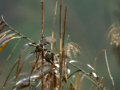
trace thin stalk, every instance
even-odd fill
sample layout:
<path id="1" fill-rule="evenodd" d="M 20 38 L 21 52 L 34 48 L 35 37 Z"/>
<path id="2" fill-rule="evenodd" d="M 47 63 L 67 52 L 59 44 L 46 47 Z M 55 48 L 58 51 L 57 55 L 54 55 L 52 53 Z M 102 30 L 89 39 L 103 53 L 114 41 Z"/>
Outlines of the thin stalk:
<path id="1" fill-rule="evenodd" d="M 68 76 L 67 79 L 68 79 L 74 74 L 81 71 L 82 70 L 79 70 L 75 71 Z"/>
<path id="2" fill-rule="evenodd" d="M 0 76 L 6 64 L 11 56 L 15 49 L 18 45 L 18 43 L 19 43 L 21 39 L 18 40 L 18 41 L 9 55 L 2 68 L 0 72 Z"/>
<path id="3" fill-rule="evenodd" d="M 44 18 L 43 5 L 43 0 L 41 0 L 42 10 L 42 40 L 44 37 Z"/>
<path id="4" fill-rule="evenodd" d="M 51 67 L 51 72 L 50 76 L 51 80 L 50 81 L 50 90 L 53 90 L 54 82 L 54 71 L 52 71 L 52 64 Z"/>
<path id="5" fill-rule="evenodd" d="M 35 42 L 34 41 L 28 38 L 22 34 L 15 30 L 10 26 L 9 26 L 5 20 L 4 20 L 3 16 L 1 16 L 3 21 L 4 21 L 5 25 L 7 25 L 10 29 L 11 30 L 18 34 L 18 35 L 22 36 L 22 38 L 26 39 L 31 42 Z"/>
<path id="6" fill-rule="evenodd" d="M 55 24 L 56 15 L 57 7 L 57 0 L 56 0 L 55 5 L 54 15 L 53 22 L 53 27 L 52 34 L 52 38 L 54 38 L 54 34 Z M 53 44 L 51 44 L 51 49 L 53 52 Z"/>
<path id="7" fill-rule="evenodd" d="M 44 52 L 42 50 L 42 63 L 41 67 L 42 71 L 42 76 L 44 73 L 43 68 L 44 70 L 43 64 L 43 60 Z M 42 82 L 42 90 L 44 90 L 44 78 L 43 76 L 41 80 Z"/>
<path id="8" fill-rule="evenodd" d="M 41 0 L 42 9 L 42 40 L 44 37 L 44 12 L 43 11 L 44 11 L 43 7 L 44 3 L 43 5 L 43 0 Z M 43 60 L 44 52 L 42 50 L 42 67 L 41 65 L 42 71 L 42 75 L 44 75 L 43 68 L 44 70 L 43 64 Z M 42 86 L 42 90 L 44 90 L 44 77 L 42 77 L 41 82 Z"/>
<path id="9" fill-rule="evenodd" d="M 104 51 L 106 50 L 104 49 L 100 51 L 95 58 L 94 63 L 94 69 L 95 69 L 97 57 Z"/>
<path id="10" fill-rule="evenodd" d="M 77 66 L 71 63 L 67 62 L 68 63 L 74 67 L 80 70 L 81 70 L 81 71 L 85 76 L 87 78 L 97 85 L 98 86 L 103 90 L 104 90 L 104 87 L 98 85 L 100 84 L 92 78 L 89 74 L 90 73 L 87 73 L 81 69 Z"/>
<path id="11" fill-rule="evenodd" d="M 49 75 L 49 80 L 48 78 L 49 81 L 48 86 L 48 90 L 50 90 L 51 81 L 50 80 L 50 73 Z"/>
<path id="12" fill-rule="evenodd" d="M 67 70 L 66 65 L 68 63 L 65 63 L 64 52 L 64 48 L 65 36 L 66 25 L 66 21 L 67 11 L 67 6 L 65 6 L 65 10 L 64 21 L 64 25 L 63 34 L 62 47 L 62 58 L 65 69 L 64 74 L 65 72 L 65 80 L 66 78 L 67 79 L 67 71 L 66 68 Z M 68 84 L 67 80 L 66 81 L 66 85 L 68 90 Z"/>
<path id="13" fill-rule="evenodd" d="M 52 37 L 53 38 L 54 38 L 54 34 L 55 24 L 56 15 L 57 5 L 57 0 L 56 0 L 55 5 L 54 13 L 53 24 Z M 53 76 L 55 75 L 50 74 L 50 78 L 52 79 L 48 80 L 51 82 L 49 82 L 50 86 L 50 90 L 53 90 L 53 85 L 54 77 Z M 53 51 L 53 44 L 51 44 L 51 51 Z M 50 68 L 52 72 L 52 69 L 53 65 L 51 63 L 51 67 Z M 53 71 L 52 73 L 54 74 Z"/>
<path id="14" fill-rule="evenodd" d="M 63 63 L 62 56 L 62 36 L 61 38 L 62 34 L 61 36 L 62 30 L 62 0 L 60 0 L 60 33 L 59 31 L 60 37 L 60 41 L 59 45 L 60 43 L 59 47 L 60 51 L 59 49 L 60 53 L 59 51 L 60 57 L 60 62 L 59 60 L 60 64 L 60 69 L 59 67 L 60 71 L 59 69 L 60 73 L 60 77 L 59 86 L 59 90 L 63 89 L 61 88 L 62 86 L 62 61 Z"/>
<path id="15" fill-rule="evenodd" d="M 115 90 L 115 87 L 114 80 L 111 74 L 108 62 L 107 58 L 106 49 L 105 50 L 105 58 L 106 62 L 109 75 L 113 85 L 113 90 Z"/>
<path id="16" fill-rule="evenodd" d="M 82 90 L 81 87 L 82 89 L 83 78 L 84 80 L 84 75 L 83 75 L 80 80 L 79 88 L 77 89 Z"/>
<path id="17" fill-rule="evenodd" d="M 18 60 L 17 60 L 10 71 L 7 77 L 7 79 L 6 79 L 4 84 L 2 88 L 0 89 L 2 90 L 3 90 L 3 89 L 6 85 L 8 79 L 11 73 L 17 64 L 18 62 Z"/>
<path id="18" fill-rule="evenodd" d="M 30 74 L 29 79 L 28 86 L 29 84 L 29 90 L 31 90 L 31 87 L 30 78 L 34 69 L 34 67 L 33 67 Z M 35 65 L 36 65 L 40 57 L 40 51 L 38 55 L 36 58 L 36 60 Z M 36 53 L 36 55 L 37 55 L 37 54 Z"/>

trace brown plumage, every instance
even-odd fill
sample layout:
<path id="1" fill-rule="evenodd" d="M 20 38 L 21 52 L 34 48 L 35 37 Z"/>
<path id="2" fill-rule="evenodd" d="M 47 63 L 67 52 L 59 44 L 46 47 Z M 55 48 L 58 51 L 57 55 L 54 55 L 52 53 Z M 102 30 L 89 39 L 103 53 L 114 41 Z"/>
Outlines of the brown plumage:
<path id="1" fill-rule="evenodd" d="M 43 45 L 52 44 L 56 42 L 56 39 L 51 37 L 47 37 L 42 39 L 38 42 Z"/>
<path id="2" fill-rule="evenodd" d="M 54 53 L 52 53 L 49 51 L 47 51 L 45 55 L 45 59 L 48 63 L 49 62 L 53 64 L 54 58 Z M 51 60 L 52 60 L 52 61 L 51 62 Z"/>

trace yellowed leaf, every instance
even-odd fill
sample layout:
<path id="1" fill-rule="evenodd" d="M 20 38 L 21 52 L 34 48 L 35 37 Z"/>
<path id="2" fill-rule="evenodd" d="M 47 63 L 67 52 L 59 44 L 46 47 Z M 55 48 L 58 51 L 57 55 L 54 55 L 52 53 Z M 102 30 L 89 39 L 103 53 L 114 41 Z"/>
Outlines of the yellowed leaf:
<path id="1" fill-rule="evenodd" d="M 22 38 L 20 37 L 15 37 L 11 36 L 10 38 L 3 42 L 0 46 L 0 50 L 1 52 L 3 48 L 13 39 L 18 38 Z"/>
<path id="2" fill-rule="evenodd" d="M 70 90 L 73 90 L 72 84 L 70 82 Z"/>
<path id="3" fill-rule="evenodd" d="M 79 79 L 80 74 L 78 73 L 76 77 L 75 88 L 76 90 L 77 88 L 77 87 Z"/>
<path id="4" fill-rule="evenodd" d="M 10 40 L 0 46 L 0 51 L 2 51 L 5 46 L 10 42 Z"/>
<path id="5" fill-rule="evenodd" d="M 70 90 L 75 90 L 71 82 L 70 85 Z"/>

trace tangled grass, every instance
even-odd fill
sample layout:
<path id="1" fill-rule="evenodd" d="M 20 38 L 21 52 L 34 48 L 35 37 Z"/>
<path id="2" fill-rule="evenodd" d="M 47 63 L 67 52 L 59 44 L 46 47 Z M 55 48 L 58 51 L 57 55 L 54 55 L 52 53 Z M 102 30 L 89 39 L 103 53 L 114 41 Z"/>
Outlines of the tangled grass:
<path id="1" fill-rule="evenodd" d="M 1 52 L 4 48 L 10 41 L 14 39 L 19 38 L 18 42 L 17 42 L 12 51 L 8 57 L 6 61 L 2 67 L 0 74 L 1 75 L 3 70 L 12 54 L 17 46 L 21 39 L 21 38 L 25 39 L 29 41 L 29 43 L 25 44 L 21 50 L 20 54 L 17 61 L 16 61 L 6 79 L 3 86 L 2 85 L 1 90 L 3 90 L 8 86 L 6 85 L 14 80 L 15 80 L 15 84 L 12 86 L 12 90 L 17 90 L 26 88 L 30 90 L 35 90 L 39 88 L 40 86 L 41 90 L 64 90 L 62 89 L 69 90 L 82 90 L 82 83 L 85 77 L 87 78 L 95 84 L 96 84 L 96 88 L 99 90 L 107 90 L 107 89 L 102 82 L 103 78 L 99 78 L 99 74 L 98 76 L 96 69 L 95 71 L 95 63 L 93 68 L 90 64 L 84 65 L 80 62 L 76 60 L 72 60 L 72 57 L 71 52 L 73 53 L 74 57 L 75 57 L 81 53 L 81 47 L 77 44 L 73 42 L 70 42 L 66 43 L 65 40 L 65 30 L 66 24 L 67 10 L 67 6 L 65 6 L 64 24 L 64 28 L 62 30 L 62 0 L 60 0 L 60 27 L 59 38 L 59 42 L 56 42 L 56 38 L 54 38 L 55 20 L 56 16 L 57 4 L 57 0 L 55 2 L 55 8 L 53 22 L 53 26 L 52 35 L 49 37 L 44 37 L 44 5 L 43 0 L 41 0 L 42 12 L 42 31 L 41 40 L 37 43 L 25 36 L 19 32 L 15 30 L 9 25 L 7 24 L 2 15 L 2 20 L 0 23 L 0 32 L 5 28 L 3 27 L 7 27 L 10 29 L 1 33 L 0 34 L 0 50 Z M 115 43 L 117 47 L 120 43 L 119 36 L 119 26 L 116 27 L 112 27 L 108 35 L 108 37 L 111 36 L 111 42 L 112 44 Z M 32 65 L 32 69 L 30 72 L 30 73 L 22 73 L 21 71 L 23 68 L 26 62 L 32 55 L 33 55 L 37 56 L 31 61 Z M 106 50 L 102 50 L 97 56 L 102 52 L 104 51 L 105 53 L 106 62 L 109 74 L 113 84 L 113 89 L 115 90 L 114 83 L 114 81 L 110 72 L 109 66 L 106 53 Z M 23 62 L 21 60 L 24 53 L 29 46 L 35 47 L 34 48 L 34 50 L 29 53 L 26 57 Z M 87 67 L 93 71 L 89 73 L 85 71 L 79 67 L 72 63 L 76 63 L 82 66 L 84 67 L 82 68 L 87 68 Z M 78 73 L 76 76 L 75 84 L 71 81 L 69 79 L 74 73 Z M 16 67 L 16 72 L 15 76 L 11 79 L 9 81 L 9 75 L 10 77 L 11 73 Z M 76 68 L 77 70 L 72 73 L 71 72 L 70 68 L 69 70 L 69 65 Z M 29 77 L 25 77 L 22 79 L 18 80 L 18 77 L 22 75 L 26 75 L 27 74 L 29 75 Z M 51 45 L 51 50 L 47 50 L 46 45 Z M 59 43 L 59 49 L 56 48 L 56 43 Z M 14 32 L 11 34 L 9 34 L 9 32 Z M 90 90 L 92 90 L 92 86 L 91 85 Z M 78 83 L 80 79 L 80 83 L 78 85 Z M 96 57 L 95 62 L 96 64 L 96 61 L 97 57 Z M 83 76 L 80 78 L 81 74 Z M 21 66 L 20 63 L 20 62 L 22 62 Z M 54 52 L 56 51 L 57 53 Z"/>

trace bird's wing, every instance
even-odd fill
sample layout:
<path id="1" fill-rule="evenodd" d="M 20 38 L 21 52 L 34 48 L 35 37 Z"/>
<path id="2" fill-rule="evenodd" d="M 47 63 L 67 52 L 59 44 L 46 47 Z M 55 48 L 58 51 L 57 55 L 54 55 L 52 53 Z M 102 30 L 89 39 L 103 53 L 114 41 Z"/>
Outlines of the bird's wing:
<path id="1" fill-rule="evenodd" d="M 40 40 L 40 44 L 47 45 L 47 44 L 51 44 L 56 42 L 56 39 L 51 37 L 45 37 L 47 38 L 42 38 L 44 39 Z"/>

